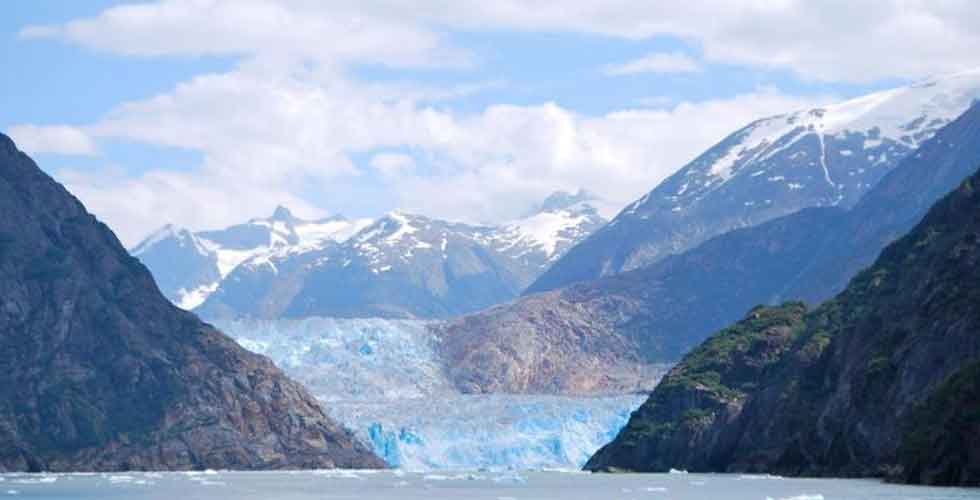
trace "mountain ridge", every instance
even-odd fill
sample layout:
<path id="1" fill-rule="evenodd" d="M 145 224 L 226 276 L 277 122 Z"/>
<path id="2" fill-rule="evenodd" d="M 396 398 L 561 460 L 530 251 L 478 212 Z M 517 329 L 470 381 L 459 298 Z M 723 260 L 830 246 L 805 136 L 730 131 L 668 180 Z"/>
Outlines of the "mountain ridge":
<path id="1" fill-rule="evenodd" d="M 839 103 L 760 119 L 724 138 L 621 212 L 604 227 L 570 250 L 524 292 L 528 294 L 559 288 L 569 284 L 636 269 L 697 246 L 708 239 L 734 229 L 753 226 L 809 207 L 836 206 L 849 209 L 890 170 L 942 127 L 967 110 L 980 95 L 980 69 L 930 79 L 920 83 L 863 96 Z"/>
<path id="2" fill-rule="evenodd" d="M 151 235 L 132 250 L 148 265 L 173 302 L 212 318 L 247 316 L 263 318 L 320 315 L 359 317 L 441 318 L 482 308 L 513 298 L 571 246 L 605 223 L 594 196 L 582 190 L 576 193 L 555 192 L 530 215 L 495 226 L 451 222 L 395 210 L 375 220 L 346 221 L 338 216 L 311 222 L 296 218 L 284 207 L 278 207 L 272 218 L 258 218 L 223 230 L 194 232 L 169 226 Z M 359 296 L 354 300 L 333 293 L 336 288 Z"/>
<path id="3" fill-rule="evenodd" d="M 456 382 L 474 393 L 499 388 L 518 392 L 551 391 L 552 381 L 528 386 L 522 381 L 555 370 L 540 343 L 543 338 L 562 348 L 558 359 L 582 359 L 576 363 L 597 366 L 593 380 L 607 380 L 611 387 L 631 386 L 640 390 L 653 384 L 637 371 L 606 379 L 616 365 L 643 367 L 653 363 L 673 362 L 713 332 L 740 318 L 753 305 L 803 299 L 813 303 L 834 296 L 860 268 L 871 263 L 879 250 L 912 227 L 935 200 L 973 172 L 980 157 L 980 106 L 974 106 L 939 132 L 891 172 L 867 195 L 868 201 L 848 210 L 838 207 L 816 207 L 712 238 L 698 247 L 643 268 L 552 291 L 523 296 L 518 300 L 456 319 L 438 327 L 445 338 L 442 344 L 456 364 L 452 368 Z M 572 372 L 559 377 L 558 386 L 580 391 Z M 583 339 L 604 339 L 598 345 Z M 527 346 L 527 352 L 512 347 Z"/>

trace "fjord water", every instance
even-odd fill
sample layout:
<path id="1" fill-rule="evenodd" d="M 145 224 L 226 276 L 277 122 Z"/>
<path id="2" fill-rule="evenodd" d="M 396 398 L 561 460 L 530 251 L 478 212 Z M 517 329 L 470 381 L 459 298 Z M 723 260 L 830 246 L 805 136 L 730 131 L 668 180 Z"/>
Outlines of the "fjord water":
<path id="1" fill-rule="evenodd" d="M 765 476 L 677 474 L 617 475 L 565 472 L 490 473 L 484 472 L 434 474 L 391 471 L 219 472 L 207 471 L 182 473 L 52 474 L 39 475 L 19 474 L 0 475 L 0 495 L 12 498 L 54 499 L 146 499 L 227 500 L 384 499 L 419 500 L 454 499 L 575 500 L 648 499 L 777 500 L 947 500 L 980 498 L 980 492 L 965 489 L 933 488 L 885 484 L 874 480 L 794 479 Z"/>

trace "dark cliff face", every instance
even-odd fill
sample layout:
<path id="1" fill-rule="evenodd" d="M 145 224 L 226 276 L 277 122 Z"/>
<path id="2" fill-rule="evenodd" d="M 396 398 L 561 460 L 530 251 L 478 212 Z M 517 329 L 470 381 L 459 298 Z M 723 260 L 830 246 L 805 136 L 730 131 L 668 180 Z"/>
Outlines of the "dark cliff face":
<path id="1" fill-rule="evenodd" d="M 977 378 L 980 348 L 980 179 L 978 173 L 933 207 L 917 228 L 884 250 L 874 265 L 858 274 L 843 292 L 803 318 L 787 320 L 780 333 L 765 319 L 787 315 L 797 306 L 756 310 L 735 327 L 722 331 L 690 354 L 663 381 L 618 437 L 589 460 L 587 469 L 663 470 L 668 467 L 702 471 L 743 471 L 798 475 L 884 476 L 911 483 L 980 485 L 980 449 L 975 436 L 978 425 Z M 755 373 L 745 365 L 755 364 Z"/>
<path id="2" fill-rule="evenodd" d="M 161 295 L 145 267 L 127 253 L 110 230 L 94 218 L 64 188 L 46 175 L 5 136 L 0 135 L 0 322 L 0 471 L 52 471 L 221 468 L 228 469 L 382 467 L 382 462 L 325 415 L 307 391 L 285 377 L 268 359 L 250 353 L 193 315 L 175 308 Z"/>
<path id="3" fill-rule="evenodd" d="M 445 335 L 465 338 L 445 343 L 452 349 L 451 358 L 461 362 L 452 369 L 457 382 L 468 387 L 504 387 L 521 393 L 526 391 L 516 379 L 483 382 L 466 374 L 477 371 L 480 365 L 519 365 L 523 371 L 549 371 L 548 358 L 528 352 L 516 357 L 508 351 L 515 328 L 520 331 L 521 344 L 532 348 L 538 344 L 529 339 L 560 336 L 570 350 L 580 346 L 577 330 L 562 325 L 565 317 L 587 317 L 589 326 L 601 330 L 604 337 L 637 350 L 603 350 L 603 356 L 615 355 L 620 362 L 661 363 L 677 360 L 713 332 L 739 319 L 746 310 L 758 304 L 773 304 L 788 300 L 801 300 L 814 305 L 837 294 L 859 270 L 871 264 L 883 247 L 916 225 L 931 205 L 976 170 L 980 160 L 980 106 L 975 106 L 940 131 L 881 180 L 851 211 L 831 207 L 811 208 L 749 228 L 731 231 L 682 254 L 668 257 L 651 266 L 546 293 L 534 295 L 449 323 Z M 601 377 L 596 381 L 597 389 L 608 382 L 610 388 L 621 386 L 626 380 Z M 650 380 L 634 380 L 634 387 L 649 387 Z M 509 317 L 507 322 L 489 320 L 494 317 Z M 583 352 L 592 360 L 595 349 Z M 498 371 L 504 374 L 518 373 L 512 369 Z M 548 316 L 537 311 L 552 311 Z"/>

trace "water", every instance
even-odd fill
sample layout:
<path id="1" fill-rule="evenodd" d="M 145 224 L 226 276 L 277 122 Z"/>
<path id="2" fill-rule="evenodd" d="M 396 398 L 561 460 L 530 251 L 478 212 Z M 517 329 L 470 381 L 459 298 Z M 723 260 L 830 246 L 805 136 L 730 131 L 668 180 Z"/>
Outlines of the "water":
<path id="1" fill-rule="evenodd" d="M 79 475 L 0 475 L 0 497 L 54 500 L 67 499 L 164 499 L 197 500 L 220 499 L 293 500 L 318 499 L 481 500 L 578 500 L 647 499 L 768 500 L 947 500 L 980 498 L 980 490 L 889 485 L 870 480 L 788 479 L 758 476 L 674 474 L 626 475 L 595 475 L 572 472 L 487 473 L 409 473 L 397 471 L 306 471 L 290 472 L 131 473 Z"/>

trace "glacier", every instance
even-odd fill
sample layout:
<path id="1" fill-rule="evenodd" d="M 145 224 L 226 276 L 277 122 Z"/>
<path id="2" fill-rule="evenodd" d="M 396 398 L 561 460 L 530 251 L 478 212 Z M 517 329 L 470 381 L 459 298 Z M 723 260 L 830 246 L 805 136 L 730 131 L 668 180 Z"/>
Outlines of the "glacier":
<path id="1" fill-rule="evenodd" d="M 430 322 L 413 320 L 313 318 L 262 320 L 251 319 L 221 320 L 212 322 L 247 349 L 269 357 L 292 377 L 305 385 L 321 402 L 327 414 L 353 431 L 392 467 L 408 470 L 512 470 L 579 469 L 594 451 L 614 438 L 646 395 L 630 394 L 583 397 L 493 394 L 485 395 L 460 395 L 445 376 L 438 353 L 438 339 L 429 330 Z"/>
<path id="2" fill-rule="evenodd" d="M 630 395 L 595 397 L 570 397 L 539 395 L 462 395 L 443 398 L 424 398 L 368 402 L 335 403 L 326 408 L 328 414 L 351 429 L 391 466 L 408 470 L 513 470 L 580 469 L 598 448 L 611 441 L 627 422 L 632 411 L 641 405 L 646 396 Z"/>
<path id="3" fill-rule="evenodd" d="M 351 319 L 311 317 L 299 319 L 253 319 L 213 320 L 213 324 L 237 341 L 242 347 L 270 358 L 289 375 L 305 385 L 312 394 L 322 401 L 365 401 L 429 397 L 453 394 L 455 390 L 443 373 L 436 347 L 437 340 L 427 329 L 428 322 L 415 320 Z"/>

